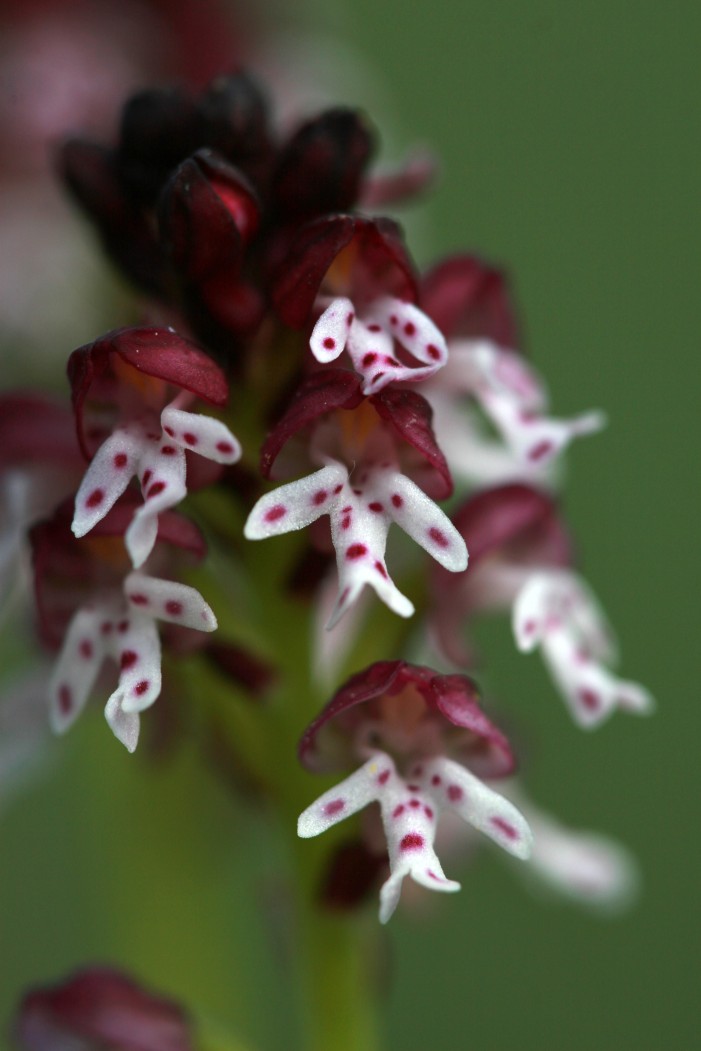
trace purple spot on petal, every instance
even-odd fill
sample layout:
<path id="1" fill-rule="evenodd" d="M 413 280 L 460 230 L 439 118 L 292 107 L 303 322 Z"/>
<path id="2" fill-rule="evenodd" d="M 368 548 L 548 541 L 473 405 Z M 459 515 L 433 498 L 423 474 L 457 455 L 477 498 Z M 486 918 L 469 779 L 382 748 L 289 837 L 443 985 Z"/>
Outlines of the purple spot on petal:
<path id="1" fill-rule="evenodd" d="M 328 802 L 324 807 L 324 814 L 329 817 L 336 815 L 344 809 L 346 805 L 345 800 L 340 798 Z"/>
<path id="2" fill-rule="evenodd" d="M 88 508 L 93 508 L 98 506 L 103 502 L 104 496 L 104 491 L 101 489 L 95 489 L 87 496 L 85 503 Z"/>
<path id="3" fill-rule="evenodd" d="M 519 838 L 518 832 L 515 827 L 501 817 L 494 817 L 489 820 L 491 824 L 505 835 L 509 840 L 515 840 Z"/>
<path id="4" fill-rule="evenodd" d="M 399 845 L 401 851 L 405 852 L 423 848 L 424 844 L 424 838 L 417 833 L 407 833 L 402 839 Z"/>
<path id="5" fill-rule="evenodd" d="M 440 547 L 445 548 L 450 547 L 450 542 L 443 532 L 436 527 L 431 527 L 428 532 L 429 538 Z"/>

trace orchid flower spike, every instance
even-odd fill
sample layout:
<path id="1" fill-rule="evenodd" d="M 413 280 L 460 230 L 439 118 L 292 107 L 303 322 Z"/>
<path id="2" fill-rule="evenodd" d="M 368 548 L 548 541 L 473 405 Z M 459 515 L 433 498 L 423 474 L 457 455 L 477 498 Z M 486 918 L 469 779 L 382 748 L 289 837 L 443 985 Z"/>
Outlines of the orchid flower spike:
<path id="1" fill-rule="evenodd" d="M 461 885 L 446 877 L 433 847 L 441 811 L 451 810 L 511 854 L 524 860 L 531 852 L 532 838 L 527 823 L 516 807 L 484 783 L 476 773 L 498 776 L 510 771 L 514 761 L 507 741 L 480 711 L 473 682 L 462 676 L 439 676 L 430 669 L 399 661 L 378 663 L 352 677 L 336 694 L 301 739 L 300 758 L 311 769 L 325 769 L 324 752 L 343 761 L 369 756 L 354 773 L 323 794 L 298 817 L 298 836 L 311 838 L 377 801 L 389 853 L 390 874 L 380 892 L 380 921 L 385 924 L 396 909 L 405 876 L 434 891 L 453 892 Z"/>
<path id="2" fill-rule="evenodd" d="M 638 714 L 648 714 L 654 709 L 654 700 L 641 684 L 619 679 L 606 666 L 615 660 L 615 649 L 611 632 L 594 597 L 584 582 L 573 573 L 563 570 L 534 572 L 517 594 L 513 607 L 512 620 L 516 643 L 521 652 L 529 652 L 539 646 L 554 681 L 559 688 L 576 722 L 584 728 L 594 728 L 613 713 L 616 707 Z"/>

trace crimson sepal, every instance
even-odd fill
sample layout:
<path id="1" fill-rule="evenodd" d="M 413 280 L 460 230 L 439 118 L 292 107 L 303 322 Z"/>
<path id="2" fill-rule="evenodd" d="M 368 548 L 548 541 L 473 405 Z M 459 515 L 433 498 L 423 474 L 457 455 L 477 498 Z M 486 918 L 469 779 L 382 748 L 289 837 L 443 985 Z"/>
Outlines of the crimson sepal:
<path id="1" fill-rule="evenodd" d="M 41 638 L 48 646 L 55 648 L 61 644 L 70 618 L 86 597 L 91 597 L 101 589 L 119 587 L 132 566 L 121 539 L 141 503 L 135 493 L 127 493 L 94 528 L 90 538 L 77 540 L 71 530 L 74 506 L 73 496 L 66 500 L 57 508 L 52 517 L 35 524 L 28 533 L 32 552 L 35 598 Z M 207 543 L 197 525 L 177 512 L 169 510 L 159 514 L 157 541 L 183 552 L 198 563 L 206 556 Z M 159 553 L 159 570 L 163 560 L 170 561 L 164 551 Z M 118 541 L 116 547 L 110 540 Z"/>
<path id="2" fill-rule="evenodd" d="M 366 219 L 350 215 L 331 215 L 312 221 L 302 228 L 291 243 L 273 281 L 272 297 L 275 308 L 283 322 L 294 328 L 302 328 L 311 317 L 315 299 L 333 264 L 338 262 L 325 290 L 334 295 L 347 295 L 358 308 L 385 294 L 416 303 L 418 296 L 417 279 L 398 225 L 387 218 Z"/>
<path id="3" fill-rule="evenodd" d="M 573 556 L 571 539 L 559 516 L 556 503 L 549 494 L 520 483 L 512 483 L 480 492 L 472 496 L 461 506 L 453 517 L 453 522 L 467 544 L 472 568 L 485 557 L 496 552 L 504 553 L 508 551 L 513 561 L 526 562 L 543 566 L 566 566 L 571 564 Z"/>
<path id="4" fill-rule="evenodd" d="M 81 463 L 80 451 L 77 444 L 73 416 L 68 407 L 41 393 L 18 391 L 0 395 L 0 471 L 19 464 L 42 466 L 61 464 L 71 467 Z"/>
<path id="5" fill-rule="evenodd" d="M 380 417 L 392 426 L 402 439 L 414 448 L 435 470 L 439 485 L 430 484 L 431 495 L 438 499 L 448 498 L 453 493 L 453 481 L 447 461 L 436 441 L 432 426 L 433 411 L 427 400 L 421 395 L 404 387 L 388 387 L 370 398 Z"/>
<path id="6" fill-rule="evenodd" d="M 237 276 L 242 266 L 245 247 L 257 230 L 260 212 L 256 194 L 244 176 L 212 150 L 199 150 L 180 165 L 164 189 L 159 204 L 159 223 L 164 249 L 177 271 L 185 281 L 198 284 L 224 270 L 229 278 Z"/>
<path id="7" fill-rule="evenodd" d="M 148 205 L 153 205 L 171 170 L 198 147 L 194 99 L 179 86 L 143 90 L 131 96 L 123 105 L 118 156 L 120 173 L 128 193 L 136 200 Z"/>
<path id="8" fill-rule="evenodd" d="M 73 351 L 69 358 L 67 366 L 79 444 L 89 460 L 105 436 L 99 435 L 95 441 L 86 431 L 84 416 L 87 401 L 93 385 L 115 379 L 112 373 L 112 355 L 116 355 L 127 365 L 144 374 L 163 381 L 179 390 L 185 390 L 212 404 L 223 406 L 228 399 L 228 385 L 223 371 L 199 346 L 169 328 L 143 327 L 131 327 L 111 331 L 98 339 Z"/>
<path id="9" fill-rule="evenodd" d="M 286 442 L 307 425 L 315 421 L 319 416 L 337 409 L 353 409 L 364 399 L 361 390 L 361 378 L 348 370 L 331 368 L 310 374 L 297 389 L 286 412 L 266 438 L 261 449 L 261 474 L 268 479 L 275 460 Z"/>
<path id="10" fill-rule="evenodd" d="M 373 137 L 367 122 L 360 113 L 350 109 L 338 107 L 324 112 L 302 125 L 281 150 L 273 177 L 272 194 L 275 208 L 287 217 L 306 218 L 323 213 L 342 212 L 352 207 L 358 196 L 363 173 L 373 151 Z"/>
<path id="11" fill-rule="evenodd" d="M 427 706 L 426 718 L 441 722 L 441 731 L 447 738 L 446 753 L 456 754 L 478 777 L 506 777 L 515 768 L 515 760 L 508 741 L 480 709 L 478 687 L 469 677 L 461 675 L 441 675 L 429 668 L 398 660 L 378 662 L 352 676 L 337 692 L 303 734 L 298 751 L 300 761 L 307 769 L 326 772 L 353 764 L 352 746 L 362 722 L 381 723 L 382 714 L 375 702 L 384 696 L 395 696 L 407 687 L 415 687 Z M 335 740 L 326 732 L 319 738 L 321 728 L 329 728 L 332 722 L 337 732 Z M 369 704 L 370 709 L 360 707 Z"/>
<path id="12" fill-rule="evenodd" d="M 506 278 L 503 272 L 473 255 L 457 255 L 446 259 L 427 272 L 421 283 L 421 307 L 434 321 L 447 339 L 464 338 L 478 338 L 487 339 L 511 350 L 518 346 L 518 330 Z"/>
<path id="13" fill-rule="evenodd" d="M 73 198 L 96 226 L 105 251 L 128 277 L 140 288 L 152 294 L 162 295 L 165 286 L 163 256 L 149 219 L 139 205 L 129 200 L 124 190 L 114 153 L 102 146 L 86 141 L 75 139 L 64 143 L 58 157 L 60 174 Z"/>
<path id="14" fill-rule="evenodd" d="M 217 77 L 208 87 L 197 102 L 198 142 L 212 148 L 257 181 L 264 173 L 264 167 L 271 151 L 267 102 L 257 82 L 244 71 L 229 75 Z"/>
<path id="15" fill-rule="evenodd" d="M 94 967 L 77 972 L 60 985 L 32 990 L 23 997 L 15 1022 L 15 1034 L 24 1051 L 54 1051 L 66 1047 L 99 1047 L 109 1051 L 194 1051 L 195 1047 L 190 1021 L 182 1007 L 173 1001 L 145 990 L 125 974 L 107 967 Z"/>

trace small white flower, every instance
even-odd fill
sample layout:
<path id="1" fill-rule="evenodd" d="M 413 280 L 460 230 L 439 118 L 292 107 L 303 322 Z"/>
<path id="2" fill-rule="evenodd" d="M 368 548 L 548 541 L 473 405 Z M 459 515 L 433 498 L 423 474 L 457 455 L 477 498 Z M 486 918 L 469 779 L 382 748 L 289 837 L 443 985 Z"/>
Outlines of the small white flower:
<path id="1" fill-rule="evenodd" d="M 390 383 L 398 381 L 416 382 L 430 378 L 447 363 L 448 351 L 444 338 L 432 321 L 415 305 L 390 297 L 382 297 L 375 300 L 364 310 L 362 319 L 358 317 L 352 301 L 344 296 L 333 300 L 319 318 L 311 335 L 310 346 L 315 358 L 322 363 L 332 362 L 347 350 L 355 368 L 364 381 L 362 390 L 365 395 L 376 394 Z M 395 341 L 422 365 L 402 364 L 395 355 Z"/>
<path id="2" fill-rule="evenodd" d="M 444 757 L 437 756 L 412 769 L 407 780 L 399 774 L 391 758 L 383 752 L 376 752 L 364 765 L 335 787 L 326 792 L 301 814 L 298 823 L 298 835 L 303 838 L 312 838 L 373 802 L 379 802 L 382 822 L 387 842 L 391 873 L 380 891 L 380 922 L 387 923 L 398 905 L 403 879 L 408 875 L 416 882 L 432 890 L 450 892 L 460 890 L 460 884 L 446 877 L 434 849 L 437 824 L 442 810 L 451 810 L 515 857 L 527 859 L 531 851 L 533 837 L 526 821 L 514 806 L 472 774 L 462 765 Z"/>
<path id="3" fill-rule="evenodd" d="M 133 476 L 139 477 L 144 501 L 143 506 L 137 510 L 125 534 L 125 543 L 134 567 L 138 568 L 146 561 L 154 546 L 158 530 L 158 514 L 181 503 L 186 494 L 186 449 L 220 464 L 233 464 L 241 457 L 241 446 L 222 421 L 177 408 L 177 400 L 162 410 L 159 426 L 155 420 L 132 421 L 119 426 L 96 452 L 78 490 L 72 527 L 74 535 L 79 538 L 87 534 L 105 516 L 125 490 Z"/>
<path id="4" fill-rule="evenodd" d="M 356 600 L 365 586 L 370 585 L 387 605 L 401 617 L 413 615 L 414 606 L 397 588 L 389 576 L 384 559 L 388 531 L 393 521 L 448 570 L 458 573 L 466 568 L 468 556 L 464 541 L 445 514 L 415 483 L 399 472 L 393 463 L 386 461 L 380 464 L 367 462 L 357 466 L 352 479 L 346 467 L 337 461 L 302 479 L 282 486 L 261 498 L 250 512 L 243 534 L 253 541 L 304 528 L 324 514 L 330 515 L 332 540 L 336 551 L 340 593 L 327 627 L 331 629 Z"/>

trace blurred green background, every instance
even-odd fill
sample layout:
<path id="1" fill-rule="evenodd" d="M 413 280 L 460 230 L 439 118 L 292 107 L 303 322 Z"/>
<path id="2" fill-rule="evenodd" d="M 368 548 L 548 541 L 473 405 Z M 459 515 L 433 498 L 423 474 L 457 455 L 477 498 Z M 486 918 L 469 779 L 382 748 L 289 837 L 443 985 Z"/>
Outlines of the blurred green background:
<path id="1" fill-rule="evenodd" d="M 387 931 L 385 958 L 376 965 L 387 1012 L 388 1049 L 519 1048 L 523 1051 L 692 1048 L 699 1034 L 699 815 L 695 774 L 700 729 L 698 611 L 699 208 L 699 41 L 701 10 L 697 4 L 590 0 L 581 4 L 551 0 L 408 3 L 398 0 L 355 0 L 351 9 L 319 3 L 298 23 L 342 40 L 348 55 L 337 63 L 352 86 L 342 100 L 369 105 L 393 156 L 415 141 L 431 144 L 441 159 L 442 177 L 431 202 L 407 223 L 417 260 L 424 265 L 450 249 L 474 249 L 509 268 L 514 281 L 530 355 L 549 383 L 556 413 L 604 407 L 611 422 L 605 434 L 581 442 L 570 455 L 566 508 L 579 540 L 584 571 L 618 630 L 624 676 L 646 683 L 658 699 L 659 713 L 650 721 L 618 716 L 594 735 L 576 731 L 536 659 L 513 653 L 506 623 L 490 625 L 484 635 L 494 659 L 491 684 L 528 736 L 526 781 L 533 798 L 575 827 L 599 829 L 624 841 L 639 858 L 644 886 L 638 907 L 611 921 L 529 895 L 501 859 L 486 851 L 475 868 L 457 873 L 464 891 L 416 914 L 402 909 Z M 273 964 L 267 914 L 276 901 L 276 848 L 214 781 L 205 785 L 191 755 L 153 769 L 125 755 L 97 719 L 83 719 L 67 740 L 56 743 L 56 767 L 14 801 L 0 820 L 0 950 L 2 1018 L 26 983 L 51 979 L 85 960 L 118 960 L 151 983 L 220 1019 L 261 1051 L 289 1047 L 289 953 Z M 259 911 L 239 909 L 242 900 L 259 902 Z"/>

